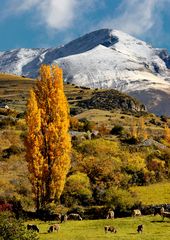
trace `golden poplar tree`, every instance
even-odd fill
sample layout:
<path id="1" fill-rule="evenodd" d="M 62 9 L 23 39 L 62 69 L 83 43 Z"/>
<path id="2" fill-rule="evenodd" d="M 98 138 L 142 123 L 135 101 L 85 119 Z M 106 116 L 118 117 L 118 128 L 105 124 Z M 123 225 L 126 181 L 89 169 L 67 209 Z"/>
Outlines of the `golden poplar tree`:
<path id="1" fill-rule="evenodd" d="M 138 137 L 137 133 L 136 120 L 134 118 L 131 120 L 130 131 L 130 136 L 136 138 Z"/>
<path id="2" fill-rule="evenodd" d="M 140 139 L 141 140 L 146 140 L 148 137 L 147 130 L 146 132 L 145 122 L 143 117 L 141 117 L 139 118 L 138 131 L 138 136 Z"/>
<path id="3" fill-rule="evenodd" d="M 170 129 L 167 124 L 166 126 L 165 124 L 164 131 L 164 138 L 167 143 L 170 143 Z"/>
<path id="4" fill-rule="evenodd" d="M 35 89 L 31 92 L 27 107 L 27 115 L 26 120 L 28 127 L 28 133 L 26 143 L 26 157 L 30 174 L 30 179 L 36 199 L 37 206 L 37 210 L 46 204 L 51 202 L 56 199 L 59 199 L 64 187 L 66 175 L 70 166 L 70 157 L 71 143 L 70 136 L 68 131 L 69 127 L 69 110 L 67 100 L 64 93 L 63 84 L 62 70 L 57 66 L 42 65 L 40 69 L 40 77 L 37 81 Z"/>

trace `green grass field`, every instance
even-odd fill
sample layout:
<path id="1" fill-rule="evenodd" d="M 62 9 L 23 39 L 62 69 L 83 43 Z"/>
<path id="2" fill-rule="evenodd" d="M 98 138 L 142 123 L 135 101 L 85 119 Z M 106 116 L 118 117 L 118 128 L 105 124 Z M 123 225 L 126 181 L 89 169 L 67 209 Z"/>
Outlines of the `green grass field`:
<path id="1" fill-rule="evenodd" d="M 131 190 L 137 194 L 139 201 L 141 201 L 143 205 L 159 204 L 166 203 L 170 203 L 170 182 L 164 182 L 160 183 L 152 184 L 148 186 L 140 186 L 132 187 Z"/>
<path id="2" fill-rule="evenodd" d="M 157 216 L 147 216 L 132 218 L 133 217 L 125 218 L 119 218 L 112 220 L 106 220 L 108 219 L 100 220 L 94 220 L 72 221 L 68 221 L 65 223 L 61 224 L 61 227 L 58 233 L 57 232 L 51 233 L 47 233 L 48 228 L 53 222 L 45 223 L 36 221 L 36 223 L 40 229 L 40 233 L 39 234 L 40 240 L 87 240 L 85 239 L 94 240 L 114 239 L 121 240 L 166 240 L 170 239 L 170 219 L 165 219 L 163 222 L 161 216 Z M 117 230 L 116 234 L 110 232 L 106 233 L 104 231 L 104 226 L 109 225 L 114 226 Z M 143 233 L 138 234 L 136 230 L 139 224 L 143 224 L 144 228 Z"/>

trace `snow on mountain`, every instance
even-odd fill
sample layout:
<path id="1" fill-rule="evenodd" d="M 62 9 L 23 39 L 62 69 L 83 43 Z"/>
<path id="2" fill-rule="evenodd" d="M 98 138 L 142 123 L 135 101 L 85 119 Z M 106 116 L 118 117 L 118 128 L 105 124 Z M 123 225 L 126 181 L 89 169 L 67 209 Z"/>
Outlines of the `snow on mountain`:
<path id="1" fill-rule="evenodd" d="M 106 47 L 100 45 L 95 48 L 87 52 L 80 54 L 59 59 L 53 62 L 59 64 L 64 70 L 64 77 L 67 82 L 71 82 L 77 85 L 85 86 L 93 88 L 114 88 L 123 91 L 141 90 L 145 89 L 149 87 L 156 87 L 155 84 L 160 85 L 165 88 L 167 87 L 167 83 L 160 75 L 154 74 L 152 72 L 149 65 L 146 67 L 144 62 L 135 59 L 134 56 L 130 56 L 124 55 L 122 58 L 122 53 Z"/>
<path id="2" fill-rule="evenodd" d="M 161 105 L 161 99 L 163 99 L 166 94 L 170 95 L 170 57 L 168 53 L 165 49 L 154 49 L 148 44 L 127 34 L 120 31 L 107 29 L 102 29 L 85 35 L 61 47 L 46 49 L 17 49 L 5 52 L 0 52 L 0 71 L 7 72 L 30 77 L 36 77 L 38 74 L 38 69 L 42 63 L 49 64 L 58 63 L 63 69 L 65 81 L 79 85 L 94 88 L 113 88 L 136 96 L 140 98 L 147 95 L 147 97 L 152 90 L 152 97 L 154 93 L 158 95 L 158 105 Z M 148 106 L 152 111 L 152 106 L 149 101 Z M 160 95 L 159 95 L 157 90 L 159 90 Z M 170 115 L 170 108 L 168 112 Z"/>
<path id="3" fill-rule="evenodd" d="M 58 63 L 64 70 L 64 76 L 66 81 L 72 82 L 76 84 L 90 87 L 95 88 L 115 88 L 119 90 L 127 92 L 132 91 L 141 90 L 150 88 L 156 88 L 161 86 L 162 89 L 169 89 L 170 85 L 165 78 L 169 78 L 169 70 L 166 65 L 164 61 L 157 55 L 155 50 L 144 42 L 136 39 L 127 34 L 123 33 L 119 31 L 110 31 L 110 38 L 115 39 L 117 38 L 117 42 L 109 44 L 111 46 L 98 45 L 94 48 L 88 51 L 74 55 L 60 58 L 54 61 L 54 63 Z"/>
<path id="4" fill-rule="evenodd" d="M 19 49 L 15 49 L 10 51 L 2 52 L 0 54 L 0 72 L 5 72 L 14 74 L 19 75 L 24 75 L 24 71 L 23 70 L 24 66 L 25 66 L 39 55 L 45 50 L 43 49 L 28 49 L 23 48 Z"/>

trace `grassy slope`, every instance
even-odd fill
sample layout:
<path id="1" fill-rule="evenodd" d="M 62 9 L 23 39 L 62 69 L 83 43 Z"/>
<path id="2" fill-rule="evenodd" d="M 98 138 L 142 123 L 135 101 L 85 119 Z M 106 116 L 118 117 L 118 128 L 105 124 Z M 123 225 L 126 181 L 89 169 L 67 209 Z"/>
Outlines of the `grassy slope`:
<path id="1" fill-rule="evenodd" d="M 9 74 L 0 73 L 0 80 L 32 80 L 29 78 L 23 78 L 25 77 L 15 75 Z"/>
<path id="2" fill-rule="evenodd" d="M 41 240 L 56 240 L 54 239 L 63 240 L 84 240 L 88 239 L 93 240 L 103 240 L 108 239 L 127 240 L 168 240 L 170 235 L 170 226 L 169 228 L 170 220 L 166 219 L 162 222 L 161 216 L 144 216 L 146 217 L 130 218 L 132 217 L 126 218 L 117 218 L 113 220 L 94 220 L 72 221 L 68 221 L 61 225 L 60 231 L 57 234 L 56 232 L 52 233 L 47 233 L 48 228 L 53 223 L 45 223 L 36 221 L 36 223 L 40 229 L 39 235 Z M 110 225 L 114 226 L 117 230 L 117 234 L 109 233 L 105 234 L 104 229 L 105 225 Z M 138 224 L 143 224 L 144 230 L 142 234 L 138 234 L 136 231 Z"/>
<path id="3" fill-rule="evenodd" d="M 168 184 L 168 182 L 166 183 L 161 183 L 153 184 L 148 186 L 144 186 L 132 187 L 131 190 L 136 193 L 139 199 L 142 203 L 147 205 L 154 204 L 170 203 L 170 181 Z"/>
<path id="4" fill-rule="evenodd" d="M 26 102 L 28 97 L 29 91 L 35 84 L 35 80 L 19 77 L 14 75 L 0 74 L 0 101 L 5 100 L 10 107 L 18 111 L 25 111 Z M 85 110 L 87 111 L 77 115 L 77 118 L 81 118 L 85 117 L 89 120 L 100 124 L 103 123 L 111 129 L 115 125 L 121 125 L 125 127 L 125 129 L 130 127 L 135 118 L 138 122 L 138 117 L 130 113 L 123 113 L 119 110 L 113 111 L 107 111 L 96 109 Z M 82 89 L 76 86 L 68 84 L 65 84 L 65 93 L 68 99 L 71 108 L 75 108 L 78 101 L 79 101 L 91 98 L 94 91 L 90 89 Z M 149 122 L 153 115 L 145 116 L 146 122 L 146 126 L 151 134 L 152 133 L 155 132 L 156 135 L 160 135 L 163 131 L 162 125 L 154 127 L 156 126 Z M 156 122 L 160 122 L 159 117 L 154 116 Z M 82 99 L 76 99 L 82 96 Z"/>
<path id="5" fill-rule="evenodd" d="M 29 91 L 32 86 L 33 86 L 35 81 L 31 79 L 19 77 L 14 75 L 2 74 L 0 74 L 0 101 L 2 100 L 4 101 L 5 100 L 10 108 L 15 109 L 18 111 L 24 111 L 25 109 L 26 99 L 27 101 Z"/>

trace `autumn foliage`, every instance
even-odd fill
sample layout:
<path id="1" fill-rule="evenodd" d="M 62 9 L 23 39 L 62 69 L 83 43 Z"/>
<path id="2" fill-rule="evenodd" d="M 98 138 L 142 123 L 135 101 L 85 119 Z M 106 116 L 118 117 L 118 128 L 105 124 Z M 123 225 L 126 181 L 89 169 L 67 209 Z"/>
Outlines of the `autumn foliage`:
<path id="1" fill-rule="evenodd" d="M 37 210 L 46 204 L 60 198 L 62 192 L 64 187 L 66 175 L 70 166 L 70 153 L 71 145 L 70 136 L 68 132 L 69 124 L 69 117 L 68 104 L 63 89 L 63 83 L 62 70 L 57 66 L 42 65 L 40 69 L 40 78 L 37 80 L 36 87 L 30 92 L 30 96 L 27 105 L 27 113 L 26 120 L 28 127 L 28 132 L 26 142 L 26 158 L 30 175 L 30 179 L 36 199 Z"/>

